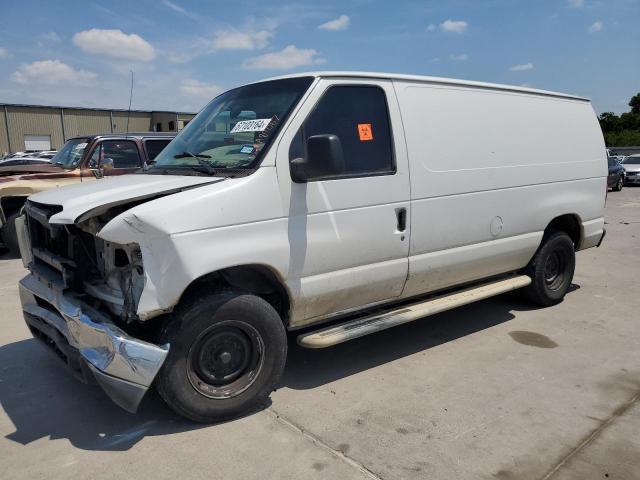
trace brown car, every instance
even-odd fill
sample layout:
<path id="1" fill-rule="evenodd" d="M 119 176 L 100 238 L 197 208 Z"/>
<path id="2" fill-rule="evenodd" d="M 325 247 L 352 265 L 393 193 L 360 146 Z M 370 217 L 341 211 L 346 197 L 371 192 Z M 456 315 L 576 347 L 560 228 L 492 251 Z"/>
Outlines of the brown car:
<path id="1" fill-rule="evenodd" d="M 171 133 L 150 133 L 106 134 L 70 138 L 51 160 L 51 164 L 0 166 L 0 245 L 10 249 L 14 254 L 19 253 L 14 222 L 29 195 L 46 190 L 79 182 L 95 180 L 104 176 L 120 175 L 134 172 L 146 164 L 150 164 L 175 135 Z"/>

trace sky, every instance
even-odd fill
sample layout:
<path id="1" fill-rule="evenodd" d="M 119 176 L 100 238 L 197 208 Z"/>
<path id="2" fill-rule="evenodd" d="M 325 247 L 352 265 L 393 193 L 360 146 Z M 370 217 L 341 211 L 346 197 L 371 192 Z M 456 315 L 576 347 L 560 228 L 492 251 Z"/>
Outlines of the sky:
<path id="1" fill-rule="evenodd" d="M 134 71 L 133 109 L 197 111 L 220 92 L 251 81 L 294 72 L 325 70 L 379 71 L 448 77 L 528 86 L 590 97 L 597 112 L 626 112 L 629 98 L 640 91 L 640 0 L 453 0 L 447 1 L 335 0 L 288 2 L 263 1 L 147 0 L 79 1 L 65 0 L 0 0 L 0 103 L 16 103 L 114 108 L 128 108 L 130 72 Z"/>

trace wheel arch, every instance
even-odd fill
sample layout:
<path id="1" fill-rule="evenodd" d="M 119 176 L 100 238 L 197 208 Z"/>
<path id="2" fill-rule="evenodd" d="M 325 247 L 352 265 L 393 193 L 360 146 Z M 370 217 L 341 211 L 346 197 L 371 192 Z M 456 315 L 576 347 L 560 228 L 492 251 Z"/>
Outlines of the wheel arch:
<path id="1" fill-rule="evenodd" d="M 578 250 L 584 236 L 581 218 L 576 213 L 569 213 L 558 216 L 551 220 L 545 229 L 543 239 L 547 237 L 551 233 L 557 231 L 561 231 L 567 234 L 571 239 L 576 250 Z"/>
<path id="2" fill-rule="evenodd" d="M 24 205 L 28 197 L 27 195 L 8 195 L 0 197 L 0 214 L 4 217 L 3 220 L 5 221 L 12 215 L 20 211 L 20 210 Z"/>
<path id="3" fill-rule="evenodd" d="M 292 302 L 290 292 L 280 274 L 268 265 L 260 264 L 246 264 L 226 268 L 205 274 L 191 282 L 183 292 L 178 302 L 177 306 L 193 300 L 200 295 L 207 294 L 226 289 L 233 289 L 259 296 L 272 305 L 283 321 L 286 327 L 289 322 Z"/>

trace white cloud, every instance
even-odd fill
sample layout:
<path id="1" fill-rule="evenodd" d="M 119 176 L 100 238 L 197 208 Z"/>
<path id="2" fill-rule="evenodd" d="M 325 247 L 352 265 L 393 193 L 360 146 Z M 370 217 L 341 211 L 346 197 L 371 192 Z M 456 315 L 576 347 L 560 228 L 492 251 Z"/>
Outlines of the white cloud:
<path id="1" fill-rule="evenodd" d="M 293 45 L 289 45 L 280 51 L 265 54 L 245 60 L 242 65 L 244 69 L 290 69 L 302 66 L 324 63 L 325 60 L 317 57 L 317 51 L 313 49 L 299 49 Z"/>
<path id="2" fill-rule="evenodd" d="M 41 34 L 36 37 L 37 41 L 37 45 L 42 48 L 43 48 L 50 44 L 57 43 L 61 41 L 61 39 L 57 33 L 52 31 L 45 33 Z"/>
<path id="3" fill-rule="evenodd" d="M 183 95 L 191 97 L 203 98 L 208 99 L 212 99 L 224 91 L 222 87 L 216 84 L 210 84 L 191 79 L 184 79 L 179 86 L 179 92 Z"/>
<path id="4" fill-rule="evenodd" d="M 468 26 L 468 22 L 461 20 L 456 21 L 449 19 L 440 24 L 440 28 L 446 32 L 456 33 L 460 34 L 465 32 Z"/>
<path id="5" fill-rule="evenodd" d="M 435 57 L 431 59 L 431 63 L 432 62 L 436 63 L 441 61 L 440 57 Z"/>
<path id="6" fill-rule="evenodd" d="M 187 45 L 183 45 L 181 49 L 162 53 L 170 63 L 183 63 L 188 62 L 200 56 L 226 50 L 259 50 L 264 48 L 269 45 L 270 40 L 274 37 L 275 33 L 269 26 L 260 30 L 252 30 L 222 29 L 215 32 L 212 38 L 199 37 L 193 40 Z"/>
<path id="7" fill-rule="evenodd" d="M 189 13 L 184 8 L 179 5 L 168 0 L 163 0 L 162 2 L 166 7 L 179 13 L 187 15 Z"/>
<path id="8" fill-rule="evenodd" d="M 188 62 L 192 60 L 198 53 L 187 52 L 181 51 L 179 52 L 166 52 L 165 55 L 168 61 L 172 63 L 176 63 L 179 64 Z"/>
<path id="9" fill-rule="evenodd" d="M 574 8 L 582 8 L 584 5 L 584 0 L 567 0 L 569 7 Z"/>
<path id="10" fill-rule="evenodd" d="M 463 54 L 453 55 L 455 54 L 450 55 L 450 59 L 454 61 L 466 61 L 469 59 L 469 55 L 464 53 Z"/>
<path id="11" fill-rule="evenodd" d="M 437 28 L 438 27 L 434 24 L 430 24 L 426 27 L 426 31 L 428 32 L 432 32 L 436 30 Z"/>
<path id="12" fill-rule="evenodd" d="M 350 18 L 346 15 L 341 15 L 335 19 L 329 21 L 318 26 L 319 29 L 326 30 L 334 31 L 345 30 L 349 27 L 350 23 Z"/>
<path id="13" fill-rule="evenodd" d="M 94 29 L 96 28 L 76 33 L 73 37 L 73 43 L 86 52 L 96 54 L 136 61 L 149 61 L 154 59 L 156 55 L 153 46 L 137 34 L 126 34 L 120 30 L 98 29 Z"/>
<path id="14" fill-rule="evenodd" d="M 0 58 L 8 58 L 9 54 L 8 50 L 6 48 L 0 47 Z"/>
<path id="15" fill-rule="evenodd" d="M 191 18 L 193 19 L 197 18 L 197 15 L 187 10 L 181 6 L 169 0 L 163 0 L 162 3 L 168 8 L 176 12 Z"/>
<path id="16" fill-rule="evenodd" d="M 58 60 L 45 60 L 21 65 L 19 69 L 12 74 L 11 79 L 15 82 L 22 84 L 66 85 L 86 85 L 96 80 L 97 76 L 95 73 L 84 70 L 77 70 L 66 64 Z"/>
<path id="17" fill-rule="evenodd" d="M 530 62 L 529 62 L 525 64 L 517 64 L 510 67 L 509 70 L 514 72 L 521 71 L 525 71 L 534 69 L 534 64 Z"/>
<path id="18" fill-rule="evenodd" d="M 594 33 L 599 32 L 603 29 L 604 26 L 602 21 L 596 21 L 588 28 L 588 32 L 590 33 Z"/>
<path id="19" fill-rule="evenodd" d="M 57 42 L 61 41 L 61 39 L 57 33 L 53 31 L 52 31 L 38 35 L 38 37 L 40 40 L 52 42 Z"/>
<path id="20" fill-rule="evenodd" d="M 244 32 L 236 30 L 220 30 L 215 33 L 211 46 L 213 50 L 248 50 L 261 49 L 267 46 L 270 40 L 274 35 L 273 31 L 263 30 L 252 32 Z"/>

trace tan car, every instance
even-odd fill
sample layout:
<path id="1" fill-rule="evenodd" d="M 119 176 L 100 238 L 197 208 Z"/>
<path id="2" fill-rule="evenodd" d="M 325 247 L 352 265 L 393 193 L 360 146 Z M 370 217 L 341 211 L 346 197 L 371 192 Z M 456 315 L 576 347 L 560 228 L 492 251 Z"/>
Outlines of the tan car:
<path id="1" fill-rule="evenodd" d="M 170 133 L 149 133 L 109 134 L 70 138 L 51 160 L 50 164 L 0 166 L 0 247 L 4 246 L 15 254 L 19 253 L 15 229 L 15 221 L 27 198 L 31 194 L 75 183 L 95 180 L 104 176 L 120 175 L 134 172 L 146 164 L 152 163 L 154 159 L 176 134 Z"/>

